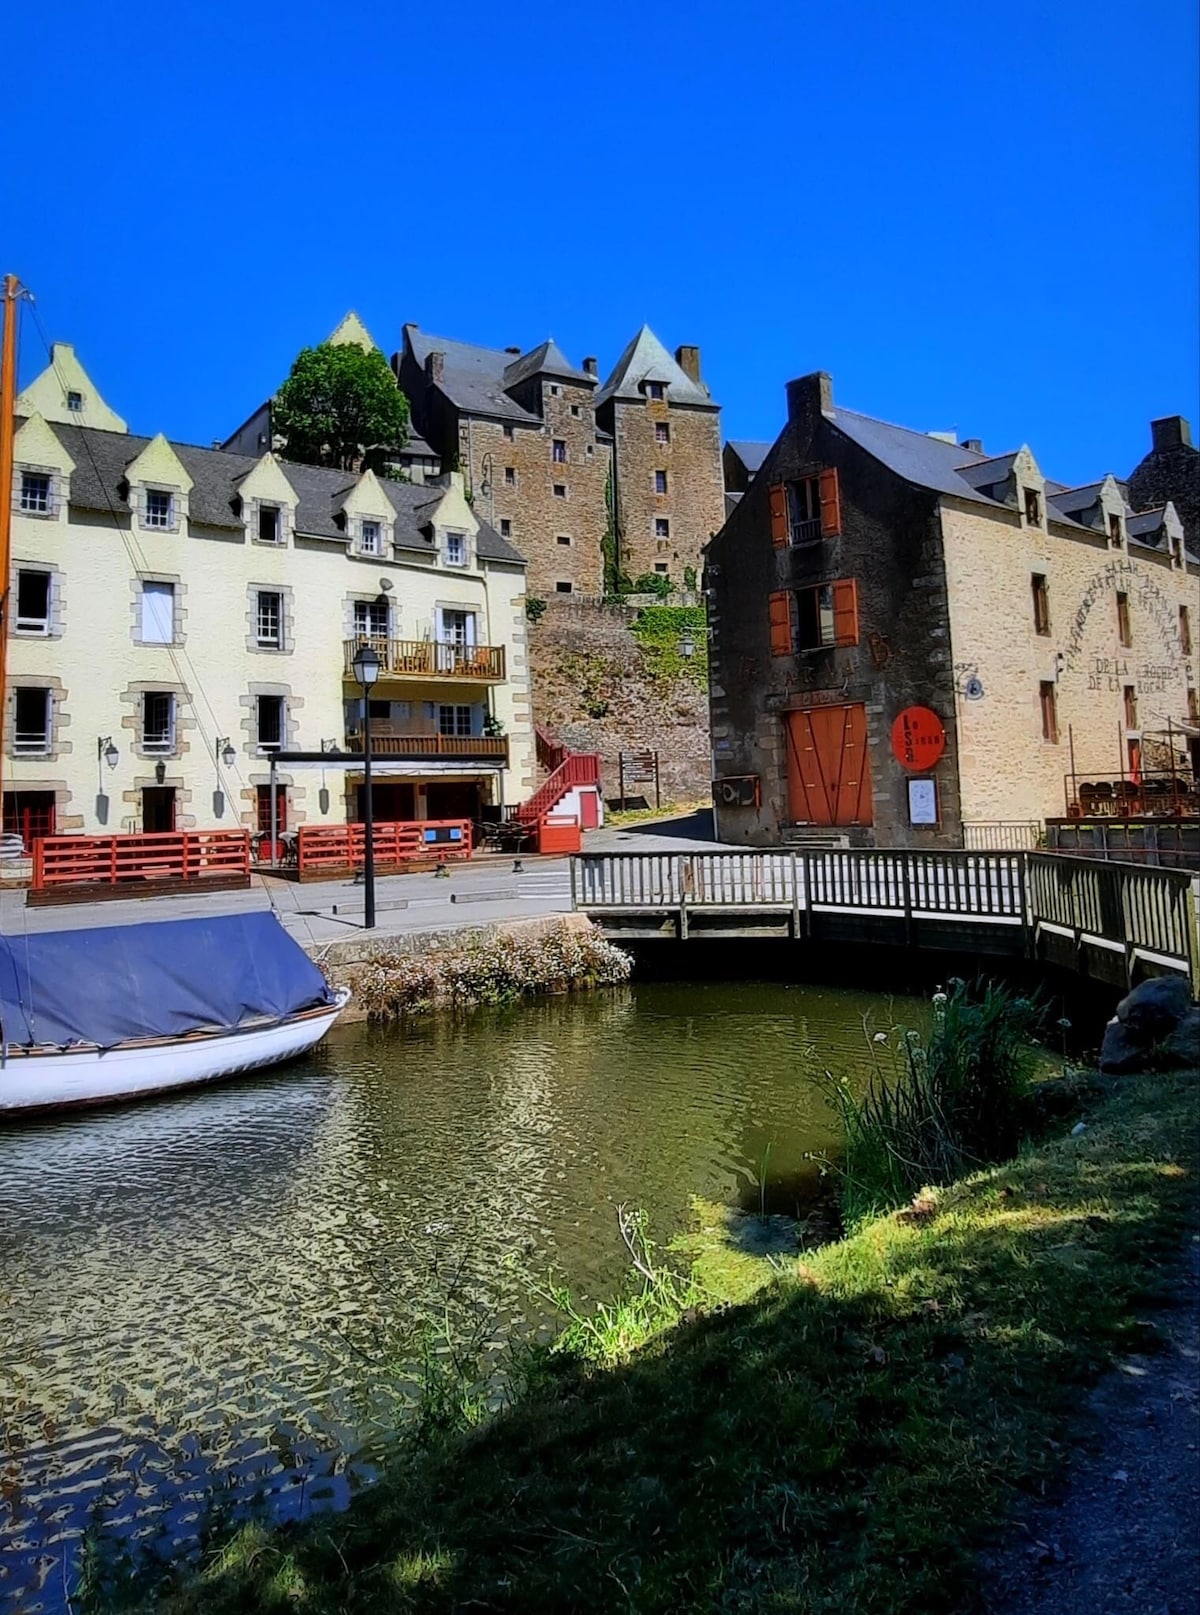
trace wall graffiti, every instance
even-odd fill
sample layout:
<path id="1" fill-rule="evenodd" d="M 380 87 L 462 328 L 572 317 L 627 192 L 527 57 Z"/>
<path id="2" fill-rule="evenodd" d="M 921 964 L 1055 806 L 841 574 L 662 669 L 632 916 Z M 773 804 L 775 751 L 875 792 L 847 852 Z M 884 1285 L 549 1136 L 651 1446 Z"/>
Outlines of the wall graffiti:
<path id="1" fill-rule="evenodd" d="M 1155 625 L 1162 637 L 1163 647 L 1169 653 L 1173 650 L 1176 633 L 1176 610 L 1155 580 L 1138 562 L 1125 556 L 1115 556 L 1089 580 L 1080 599 L 1072 624 L 1065 651 L 1065 666 L 1070 672 L 1083 670 L 1082 656 L 1084 635 L 1094 606 L 1102 597 L 1125 593 Z M 1097 666 L 1087 668 L 1090 689 L 1118 688 L 1117 684 L 1091 683 L 1093 679 L 1122 677 Z M 1158 664 L 1159 675 L 1169 682 L 1175 682 L 1179 670 L 1171 664 Z M 1149 677 L 1154 677 L 1154 664 L 1147 664 Z M 1160 687 L 1159 694 L 1168 687 L 1165 681 Z M 1112 659 L 1094 658 L 1096 663 Z M 1142 675 L 1139 668 L 1137 675 L 1140 684 Z"/>

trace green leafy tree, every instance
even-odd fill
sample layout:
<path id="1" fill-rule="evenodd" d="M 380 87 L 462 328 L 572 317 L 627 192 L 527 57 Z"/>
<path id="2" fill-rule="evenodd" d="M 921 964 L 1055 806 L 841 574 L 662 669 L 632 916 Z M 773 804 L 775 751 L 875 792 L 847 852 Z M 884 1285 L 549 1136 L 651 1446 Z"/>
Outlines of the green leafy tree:
<path id="1" fill-rule="evenodd" d="M 369 467 L 378 471 L 407 441 L 410 414 L 408 402 L 382 353 L 378 349 L 364 350 L 356 344 L 324 344 L 302 350 L 273 402 L 272 427 L 285 438 L 288 457 L 301 462 L 350 470 Z"/>

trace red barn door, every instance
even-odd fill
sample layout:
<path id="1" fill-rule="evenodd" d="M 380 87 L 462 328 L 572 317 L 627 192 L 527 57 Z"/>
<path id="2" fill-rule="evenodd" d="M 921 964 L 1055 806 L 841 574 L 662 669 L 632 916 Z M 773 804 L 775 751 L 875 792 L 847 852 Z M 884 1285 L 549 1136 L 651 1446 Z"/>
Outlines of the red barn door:
<path id="1" fill-rule="evenodd" d="M 787 771 L 789 810 L 792 821 L 827 826 L 870 825 L 873 821 L 865 707 L 859 704 L 793 711 L 784 715 L 787 743 Z"/>

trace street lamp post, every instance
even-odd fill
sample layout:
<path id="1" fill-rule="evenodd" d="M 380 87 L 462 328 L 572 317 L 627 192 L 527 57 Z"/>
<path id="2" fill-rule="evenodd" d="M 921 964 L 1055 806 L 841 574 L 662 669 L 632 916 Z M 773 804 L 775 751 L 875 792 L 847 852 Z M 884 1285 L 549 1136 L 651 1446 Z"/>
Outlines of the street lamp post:
<path id="1" fill-rule="evenodd" d="M 364 929 L 375 928 L 375 879 L 373 833 L 373 808 L 371 762 L 370 707 L 370 692 L 378 679 L 381 665 L 379 654 L 370 643 L 362 643 L 357 649 L 352 662 L 356 678 L 364 692 L 363 735 L 364 779 Z"/>

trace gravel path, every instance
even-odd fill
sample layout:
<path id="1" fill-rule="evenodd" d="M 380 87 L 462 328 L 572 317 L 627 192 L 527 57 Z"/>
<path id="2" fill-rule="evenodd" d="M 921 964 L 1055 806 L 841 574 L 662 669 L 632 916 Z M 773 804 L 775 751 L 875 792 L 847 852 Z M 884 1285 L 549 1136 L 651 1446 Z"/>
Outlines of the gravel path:
<path id="1" fill-rule="evenodd" d="M 1200 1608 L 1200 1239 L 1193 1239 L 1185 1266 L 1179 1304 L 1160 1319 L 1165 1351 L 1126 1360 L 1096 1388 L 1089 1408 L 1096 1422 L 1096 1438 L 1072 1465 L 1062 1498 L 1027 1517 L 1011 1542 L 986 1565 L 982 1604 L 988 1615 L 1196 1615 Z"/>

